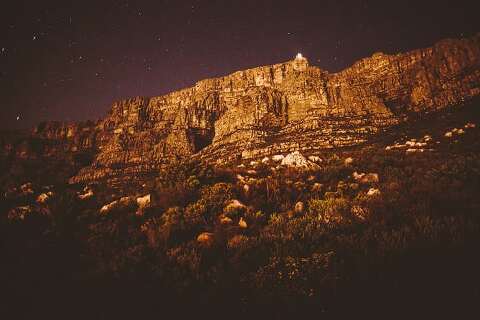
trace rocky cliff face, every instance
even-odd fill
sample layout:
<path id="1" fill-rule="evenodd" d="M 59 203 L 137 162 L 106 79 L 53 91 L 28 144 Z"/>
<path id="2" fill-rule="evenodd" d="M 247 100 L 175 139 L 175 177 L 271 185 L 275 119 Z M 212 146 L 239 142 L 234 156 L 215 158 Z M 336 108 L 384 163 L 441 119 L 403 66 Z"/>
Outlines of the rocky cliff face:
<path id="1" fill-rule="evenodd" d="M 136 98 L 114 103 L 108 115 L 97 123 L 67 125 L 58 123 L 44 124 L 36 128 L 32 136 L 49 141 L 58 141 L 49 152 L 53 155 L 63 151 L 76 152 L 90 150 L 95 153 L 94 161 L 70 179 L 70 183 L 84 183 L 98 180 L 135 179 L 155 172 L 174 161 L 192 156 L 209 162 L 224 163 L 295 151 L 311 153 L 321 149 L 349 146 L 364 143 L 373 135 L 393 125 L 406 120 L 414 113 L 429 112 L 460 104 L 467 99 L 480 95 L 480 34 L 468 39 L 442 41 L 431 47 L 397 55 L 375 54 L 356 63 L 346 70 L 332 74 L 311 65 L 300 54 L 294 60 L 279 64 L 240 71 L 224 77 L 200 81 L 193 87 L 158 97 L 148 98 Z"/>

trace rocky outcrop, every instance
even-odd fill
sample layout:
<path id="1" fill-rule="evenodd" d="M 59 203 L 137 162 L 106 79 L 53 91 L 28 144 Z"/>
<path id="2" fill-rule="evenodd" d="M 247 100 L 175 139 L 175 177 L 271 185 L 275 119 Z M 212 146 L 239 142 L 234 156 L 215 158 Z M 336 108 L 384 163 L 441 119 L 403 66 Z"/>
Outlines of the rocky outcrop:
<path id="1" fill-rule="evenodd" d="M 480 34 L 467 39 L 441 41 L 432 47 L 395 55 L 375 54 L 358 62 L 343 71 L 331 74 L 312 65 L 300 55 L 288 62 L 241 71 L 222 77 L 200 81 L 194 86 L 159 97 L 147 98 L 138 97 L 114 103 L 108 115 L 96 123 L 72 124 L 51 123 L 39 125 L 31 136 L 51 143 L 42 152 L 54 155 L 67 151 L 73 153 L 88 150 L 94 152 L 94 159 L 69 180 L 72 184 L 103 180 L 113 183 L 138 179 L 152 174 L 175 161 L 193 156 L 204 161 L 227 164 L 243 159 L 261 159 L 267 156 L 287 154 L 297 151 L 307 153 L 328 148 L 351 146 L 367 142 L 371 136 L 420 112 L 431 112 L 450 106 L 454 106 L 480 94 Z M 24 154 L 21 148 L 14 147 L 17 153 Z"/>

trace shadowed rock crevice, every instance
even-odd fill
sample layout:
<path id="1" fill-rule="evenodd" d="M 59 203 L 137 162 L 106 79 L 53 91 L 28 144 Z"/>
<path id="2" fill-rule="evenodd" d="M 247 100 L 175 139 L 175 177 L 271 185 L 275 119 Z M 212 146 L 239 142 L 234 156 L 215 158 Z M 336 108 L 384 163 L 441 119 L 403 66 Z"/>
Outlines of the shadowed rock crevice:
<path id="1" fill-rule="evenodd" d="M 215 134 L 214 129 L 190 129 L 189 132 L 190 139 L 192 140 L 194 147 L 194 152 L 196 153 L 200 151 L 206 147 L 212 144 Z"/>

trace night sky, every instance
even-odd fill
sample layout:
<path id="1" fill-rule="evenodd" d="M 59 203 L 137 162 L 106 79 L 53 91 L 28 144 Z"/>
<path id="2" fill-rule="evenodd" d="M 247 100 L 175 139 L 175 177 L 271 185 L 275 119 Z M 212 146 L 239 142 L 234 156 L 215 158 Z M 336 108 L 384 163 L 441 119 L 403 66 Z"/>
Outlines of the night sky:
<path id="1" fill-rule="evenodd" d="M 113 101 L 134 96 L 156 96 L 191 85 L 201 79 L 223 75 L 246 68 L 277 63 L 292 59 L 298 51 L 308 58 L 311 63 L 331 72 L 338 71 L 375 52 L 395 53 L 430 45 L 442 38 L 468 36 L 480 31 L 480 6 L 474 1 L 300 1 L 201 0 L 195 1 L 170 0 L 142 1 L 3 1 L 0 5 L 0 107 L 1 129 L 28 128 L 43 120 L 76 121 L 103 117 Z"/>

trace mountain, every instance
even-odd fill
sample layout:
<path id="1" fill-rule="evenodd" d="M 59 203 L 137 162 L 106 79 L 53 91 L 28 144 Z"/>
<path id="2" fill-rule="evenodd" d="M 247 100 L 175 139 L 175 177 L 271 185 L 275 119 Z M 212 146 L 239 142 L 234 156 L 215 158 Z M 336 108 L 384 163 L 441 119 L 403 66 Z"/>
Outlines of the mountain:
<path id="1" fill-rule="evenodd" d="M 76 123 L 48 122 L 40 124 L 31 132 L 0 132 L 0 276 L 3 303 L 16 319 L 68 314 L 81 320 L 96 314 L 103 318 L 160 317 L 207 319 L 305 318 L 317 315 L 326 318 L 369 317 L 435 315 L 468 318 L 477 313 L 480 288 L 480 106 L 480 34 L 468 39 L 444 40 L 429 48 L 396 55 L 375 54 L 338 73 L 331 74 L 311 65 L 300 55 L 289 62 L 237 72 L 224 77 L 200 81 L 193 87 L 155 98 L 136 98 L 114 103 L 108 115 L 100 121 Z"/>
<path id="2" fill-rule="evenodd" d="M 68 163 L 72 164 L 70 183 L 88 183 L 104 181 L 112 185 L 127 181 L 131 183 L 156 174 L 163 168 L 181 159 L 192 158 L 220 165 L 227 165 L 295 151 L 308 155 L 315 154 L 327 149 L 347 147 L 362 144 L 389 128 L 424 114 L 459 105 L 480 94 L 480 33 L 470 38 L 443 40 L 431 47 L 394 55 L 376 53 L 371 57 L 363 59 L 341 72 L 330 73 L 310 64 L 300 53 L 293 61 L 241 71 L 222 77 L 199 81 L 195 86 L 158 97 L 138 97 L 114 103 L 106 117 L 98 122 L 72 123 L 49 122 L 38 125 L 30 135 L 15 139 L 2 138 L 3 159 L 22 158 L 68 159 Z"/>

